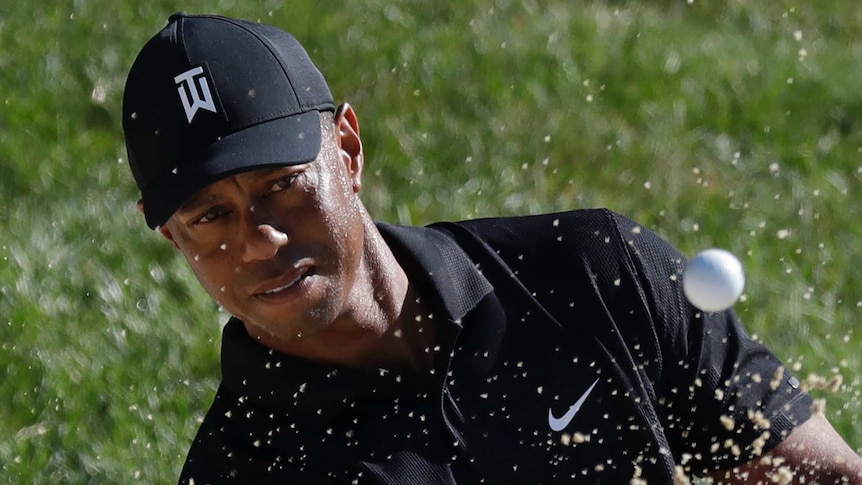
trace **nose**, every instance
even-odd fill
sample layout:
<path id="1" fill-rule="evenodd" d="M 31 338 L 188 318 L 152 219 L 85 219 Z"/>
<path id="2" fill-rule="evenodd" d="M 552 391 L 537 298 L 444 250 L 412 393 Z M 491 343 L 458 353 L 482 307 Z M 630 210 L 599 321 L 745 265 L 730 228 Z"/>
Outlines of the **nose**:
<path id="1" fill-rule="evenodd" d="M 263 223 L 257 225 L 254 229 L 250 231 L 246 239 L 243 255 L 244 261 L 250 262 L 269 259 L 275 256 L 279 249 L 287 245 L 289 239 L 287 233 L 275 228 L 269 224 Z"/>

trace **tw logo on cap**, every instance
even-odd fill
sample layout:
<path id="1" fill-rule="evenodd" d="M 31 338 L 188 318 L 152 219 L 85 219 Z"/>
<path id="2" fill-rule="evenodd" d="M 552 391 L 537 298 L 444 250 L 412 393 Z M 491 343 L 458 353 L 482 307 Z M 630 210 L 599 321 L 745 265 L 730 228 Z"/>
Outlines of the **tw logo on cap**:
<path id="1" fill-rule="evenodd" d="M 217 111 L 209 85 L 202 66 L 197 66 L 176 76 L 174 80 L 178 87 L 177 89 L 189 124 L 193 121 L 195 115 L 200 108 L 217 114 Z"/>

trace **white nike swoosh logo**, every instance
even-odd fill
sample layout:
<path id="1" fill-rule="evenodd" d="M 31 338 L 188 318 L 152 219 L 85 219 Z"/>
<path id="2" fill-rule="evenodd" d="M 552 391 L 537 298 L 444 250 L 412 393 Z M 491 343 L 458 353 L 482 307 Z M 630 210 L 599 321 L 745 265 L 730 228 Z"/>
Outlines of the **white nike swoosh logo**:
<path id="1" fill-rule="evenodd" d="M 598 377 L 594 382 L 574 404 L 569 409 L 562 417 L 558 418 L 554 417 L 551 410 L 548 411 L 548 421 L 550 428 L 554 431 L 560 431 L 567 427 L 579 410 L 599 380 Z"/>

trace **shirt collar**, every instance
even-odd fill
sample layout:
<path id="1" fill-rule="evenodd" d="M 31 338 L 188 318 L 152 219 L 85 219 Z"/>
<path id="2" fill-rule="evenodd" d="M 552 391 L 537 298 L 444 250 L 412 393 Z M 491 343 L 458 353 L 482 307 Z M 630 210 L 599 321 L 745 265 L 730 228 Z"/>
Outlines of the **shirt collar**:
<path id="1" fill-rule="evenodd" d="M 479 271 L 460 247 L 448 236 L 438 230 L 426 227 L 400 226 L 378 223 L 378 228 L 413 283 L 419 285 L 420 294 L 429 295 L 434 299 L 432 306 L 445 312 L 446 318 L 453 322 L 458 322 L 471 310 L 475 307 L 484 296 L 493 291 L 493 287 Z"/>

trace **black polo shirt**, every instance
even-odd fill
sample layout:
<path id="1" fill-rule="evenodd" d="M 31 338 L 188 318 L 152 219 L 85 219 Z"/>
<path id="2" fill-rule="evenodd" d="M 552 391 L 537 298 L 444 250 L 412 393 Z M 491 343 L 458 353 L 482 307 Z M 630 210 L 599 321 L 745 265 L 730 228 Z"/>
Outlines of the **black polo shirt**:
<path id="1" fill-rule="evenodd" d="M 276 352 L 250 339 L 240 321 L 232 320 L 224 327 L 221 386 L 189 452 L 179 483 L 291 483 L 474 484 L 626 483 L 638 476 L 652 483 L 670 483 L 677 465 L 692 476 L 746 462 L 777 444 L 810 415 L 811 399 L 772 353 L 747 335 L 734 312 L 701 313 L 686 302 L 680 286 L 685 257 L 655 234 L 608 210 L 586 210 L 548 215 L 441 223 L 424 228 L 378 225 L 411 280 L 435 310 L 425 317 L 437 323 L 434 369 L 430 376 L 417 377 L 386 370 L 371 372 L 325 366 Z"/>

